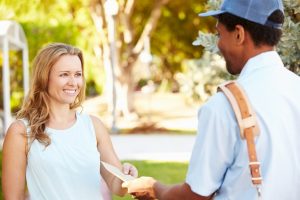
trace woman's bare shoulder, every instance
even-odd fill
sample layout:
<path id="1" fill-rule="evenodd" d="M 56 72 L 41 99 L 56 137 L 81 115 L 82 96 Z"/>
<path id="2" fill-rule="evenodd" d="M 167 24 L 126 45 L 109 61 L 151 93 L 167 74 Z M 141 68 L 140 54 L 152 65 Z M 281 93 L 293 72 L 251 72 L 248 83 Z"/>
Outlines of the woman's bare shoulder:
<path id="1" fill-rule="evenodd" d="M 98 141 L 100 141 L 100 138 L 107 137 L 109 135 L 108 132 L 107 128 L 106 127 L 103 123 L 100 118 L 92 115 L 89 115 L 92 121 L 95 131 L 96 136 Z"/>
<path id="2" fill-rule="evenodd" d="M 27 139 L 26 134 L 26 128 L 25 124 L 21 121 L 19 120 L 15 120 L 17 121 L 12 122 L 7 131 L 4 140 L 3 147 L 3 151 L 6 151 L 7 153 L 7 150 L 12 151 L 13 148 L 14 150 L 14 152 L 18 150 L 26 152 L 25 151 L 26 143 Z"/>
<path id="3" fill-rule="evenodd" d="M 6 133 L 6 137 L 8 135 L 13 135 L 11 136 L 17 137 L 21 136 L 23 137 L 26 133 L 26 126 L 23 121 L 19 120 L 15 120 L 17 121 L 12 122 L 8 129 Z"/>
<path id="4" fill-rule="evenodd" d="M 93 115 L 89 115 L 93 123 L 94 127 L 101 128 L 105 128 L 105 126 L 99 117 Z"/>

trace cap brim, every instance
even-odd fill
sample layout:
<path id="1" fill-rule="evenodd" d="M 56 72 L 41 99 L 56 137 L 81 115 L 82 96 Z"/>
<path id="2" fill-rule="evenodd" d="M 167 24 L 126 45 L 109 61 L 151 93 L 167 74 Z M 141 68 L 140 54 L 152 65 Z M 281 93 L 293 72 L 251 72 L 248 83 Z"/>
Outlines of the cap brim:
<path id="1" fill-rule="evenodd" d="M 203 17 L 212 16 L 216 16 L 224 13 L 227 11 L 217 10 L 212 10 L 204 13 L 200 13 L 199 16 Z"/>

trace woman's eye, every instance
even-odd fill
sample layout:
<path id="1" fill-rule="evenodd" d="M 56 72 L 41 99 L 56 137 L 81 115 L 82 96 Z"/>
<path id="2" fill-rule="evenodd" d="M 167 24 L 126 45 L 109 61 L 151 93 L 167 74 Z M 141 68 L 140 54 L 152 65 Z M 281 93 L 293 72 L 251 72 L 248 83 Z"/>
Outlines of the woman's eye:
<path id="1" fill-rule="evenodd" d="M 61 76 L 59 77 L 65 77 L 69 75 L 67 73 L 63 73 L 59 75 Z"/>
<path id="2" fill-rule="evenodd" d="M 82 75 L 82 73 L 76 73 L 75 76 L 77 77 L 81 77 Z"/>

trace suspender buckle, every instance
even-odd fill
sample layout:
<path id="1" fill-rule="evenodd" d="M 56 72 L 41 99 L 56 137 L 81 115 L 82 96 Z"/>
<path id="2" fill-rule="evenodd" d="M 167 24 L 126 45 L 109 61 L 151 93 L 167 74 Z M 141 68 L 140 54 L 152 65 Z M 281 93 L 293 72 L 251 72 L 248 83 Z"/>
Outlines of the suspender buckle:
<path id="1" fill-rule="evenodd" d="M 261 197 L 261 189 L 260 185 L 256 185 L 256 189 L 258 197 L 258 199 L 261 199 L 262 195 Z"/>

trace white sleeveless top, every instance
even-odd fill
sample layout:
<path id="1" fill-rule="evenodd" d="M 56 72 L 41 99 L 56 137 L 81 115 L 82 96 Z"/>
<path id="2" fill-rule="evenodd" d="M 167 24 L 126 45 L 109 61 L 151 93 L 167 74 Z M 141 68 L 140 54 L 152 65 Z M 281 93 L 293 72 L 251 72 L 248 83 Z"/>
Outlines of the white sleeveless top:
<path id="1" fill-rule="evenodd" d="M 88 115 L 76 113 L 77 118 L 75 124 L 70 128 L 63 130 L 57 130 L 50 128 L 46 128 L 46 133 L 48 133 L 51 139 L 51 144 L 47 147 L 35 140 L 31 146 L 28 155 L 28 160 L 26 172 L 27 185 L 29 192 L 30 200 L 102 200 L 100 181 L 101 180 L 100 171 L 100 154 L 97 149 L 96 137 L 92 121 Z"/>

